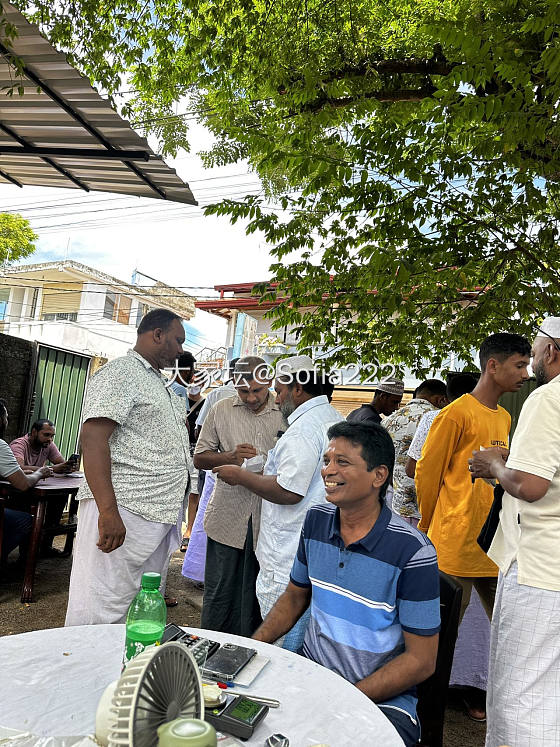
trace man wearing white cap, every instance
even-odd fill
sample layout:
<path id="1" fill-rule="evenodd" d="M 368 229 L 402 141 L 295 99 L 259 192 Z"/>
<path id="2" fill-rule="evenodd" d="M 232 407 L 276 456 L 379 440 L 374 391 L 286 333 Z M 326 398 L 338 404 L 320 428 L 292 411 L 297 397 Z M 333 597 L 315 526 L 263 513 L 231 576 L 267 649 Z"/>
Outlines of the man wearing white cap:
<path id="1" fill-rule="evenodd" d="M 329 403 L 327 396 L 323 392 L 330 391 L 325 375 L 316 370 L 310 356 L 295 356 L 281 360 L 277 365 L 275 385 L 277 396 L 276 401 L 290 426 L 270 452 L 262 475 L 228 465 L 214 469 L 218 476 L 230 484 L 240 484 L 263 498 L 260 531 L 256 552 L 260 568 L 257 580 L 257 595 L 263 617 L 267 614 L 288 585 L 290 572 L 297 549 L 301 530 L 307 510 L 313 505 L 326 502 L 324 485 L 321 475 L 324 454 L 328 445 L 327 433 L 328 427 L 344 419 Z M 296 651 L 301 647 L 309 617 L 308 611 L 279 643 L 285 648 Z"/>
<path id="2" fill-rule="evenodd" d="M 532 346 L 533 366 L 537 386 L 523 406 L 507 459 L 504 450 L 495 449 L 474 453 L 470 468 L 474 477 L 495 478 L 505 490 L 498 528 L 488 553 L 500 570 L 492 623 L 489 678 L 487 696 L 488 729 L 486 740 L 487 747 L 506 744 L 516 747 L 552 747 L 560 744 L 560 567 L 559 558 L 560 536 L 560 317 L 550 317 L 544 320 Z"/>
<path id="3" fill-rule="evenodd" d="M 376 388 L 372 402 L 364 405 L 350 413 L 347 417 L 348 422 L 370 422 L 381 423 L 381 415 L 389 416 L 398 409 L 404 393 L 404 383 L 396 379 L 389 379 L 379 383 Z"/>

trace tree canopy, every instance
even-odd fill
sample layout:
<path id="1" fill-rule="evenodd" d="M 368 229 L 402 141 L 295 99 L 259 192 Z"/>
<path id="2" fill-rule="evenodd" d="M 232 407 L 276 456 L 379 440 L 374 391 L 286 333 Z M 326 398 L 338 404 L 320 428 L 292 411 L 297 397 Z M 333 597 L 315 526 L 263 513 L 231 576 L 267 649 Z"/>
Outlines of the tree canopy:
<path id="1" fill-rule="evenodd" d="M 190 111 L 214 132 L 217 144 L 204 156 L 209 166 L 246 159 L 263 181 L 263 195 L 240 201 L 224 201 L 207 211 L 249 220 L 249 231 L 263 230 L 277 260 L 271 268 L 279 286 L 272 292 L 287 298 L 276 311 L 278 325 L 298 326 L 302 347 L 320 343 L 337 349 L 336 362 L 393 360 L 423 370 L 422 358 L 439 366 L 452 350 L 466 357 L 487 333 L 504 330 L 532 333 L 534 322 L 545 313 L 559 313 L 559 183 L 560 5 L 554 0 L 160 0 L 138 0 L 17 0 L 16 4 L 97 83 L 119 103 L 118 91 L 129 91 L 122 111 L 160 139 L 163 153 L 188 146 L 188 117 L 176 113 L 176 102 L 188 97 Z"/>
<path id="2" fill-rule="evenodd" d="M 35 242 L 38 238 L 31 228 L 28 221 L 18 214 L 0 213 L 0 264 L 11 263 L 28 256 L 35 251 Z"/>

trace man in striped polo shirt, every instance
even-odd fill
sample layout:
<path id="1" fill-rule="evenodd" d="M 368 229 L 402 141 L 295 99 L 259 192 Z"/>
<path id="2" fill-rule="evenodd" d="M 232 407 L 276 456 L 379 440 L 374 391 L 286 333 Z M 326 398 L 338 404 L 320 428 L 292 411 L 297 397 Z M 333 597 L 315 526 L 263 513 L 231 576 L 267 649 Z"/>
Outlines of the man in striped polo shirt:
<path id="1" fill-rule="evenodd" d="M 416 712 L 415 686 L 433 673 L 436 661 L 439 625 L 439 579 L 435 549 L 427 537 L 390 511 L 384 500 L 386 488 L 390 484 L 394 462 L 394 447 L 389 434 L 379 425 L 341 422 L 328 430 L 329 445 L 325 454 L 322 474 L 329 503 L 316 505 L 308 511 L 287 588 L 253 637 L 258 640 L 273 642 L 291 628 L 310 605 L 311 615 L 302 650 L 303 655 L 340 674 L 373 700 L 392 723 L 406 745 L 415 745 L 420 735 Z"/>

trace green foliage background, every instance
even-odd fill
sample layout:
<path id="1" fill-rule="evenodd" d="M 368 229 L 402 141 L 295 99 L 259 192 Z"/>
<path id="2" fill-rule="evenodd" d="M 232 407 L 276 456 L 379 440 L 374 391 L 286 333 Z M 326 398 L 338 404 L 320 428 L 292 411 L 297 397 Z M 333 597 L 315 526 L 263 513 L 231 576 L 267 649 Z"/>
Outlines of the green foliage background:
<path id="1" fill-rule="evenodd" d="M 113 96 L 124 89 L 132 92 L 123 114 L 143 123 L 160 141 L 163 154 L 188 146 L 187 120 L 176 114 L 175 103 L 183 97 L 218 139 L 205 158 L 209 166 L 246 159 L 263 180 L 264 196 L 219 203 L 207 212 L 249 218 L 249 231 L 263 230 L 277 258 L 273 270 L 282 299 L 276 323 L 299 326 L 301 345 L 338 346 L 335 362 L 391 360 L 422 370 L 421 358 L 429 358 L 437 368 L 452 350 L 464 355 L 487 334 L 501 329 L 531 333 L 543 313 L 559 313 L 558 232 L 559 188 L 560 3 L 549 0 L 156 0 L 152 2 L 108 0 L 17 0 L 16 4 L 95 82 Z M 272 201 L 286 211 L 269 209 Z"/>
<path id="2" fill-rule="evenodd" d="M 16 214 L 0 213 L 0 264 L 15 262 L 20 259 L 28 256 L 35 251 L 35 242 L 38 238 L 31 228 L 29 222 L 20 215 Z"/>

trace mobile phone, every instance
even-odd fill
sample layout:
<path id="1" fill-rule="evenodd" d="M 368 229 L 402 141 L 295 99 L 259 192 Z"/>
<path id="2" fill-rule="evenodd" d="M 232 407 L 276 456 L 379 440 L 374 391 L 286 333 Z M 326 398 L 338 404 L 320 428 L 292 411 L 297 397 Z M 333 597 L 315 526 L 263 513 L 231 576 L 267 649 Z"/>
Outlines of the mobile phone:
<path id="1" fill-rule="evenodd" d="M 256 650 L 232 644 L 225 643 L 217 651 L 207 658 L 203 671 L 204 676 L 221 681 L 231 681 L 256 654 Z"/>

